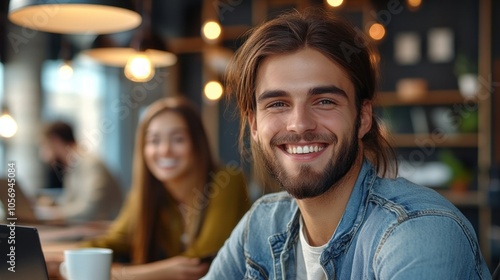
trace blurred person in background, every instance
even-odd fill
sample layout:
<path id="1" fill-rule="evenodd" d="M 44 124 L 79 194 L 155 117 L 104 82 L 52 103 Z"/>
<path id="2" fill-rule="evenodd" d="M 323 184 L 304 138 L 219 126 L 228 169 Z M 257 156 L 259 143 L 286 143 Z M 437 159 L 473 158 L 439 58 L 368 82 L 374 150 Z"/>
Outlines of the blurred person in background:
<path id="1" fill-rule="evenodd" d="M 113 220 L 117 215 L 121 207 L 123 198 L 121 189 L 117 181 L 100 158 L 80 147 L 75 138 L 72 126 L 64 121 L 56 121 L 46 125 L 43 132 L 39 153 L 41 159 L 52 167 L 55 173 L 62 178 L 63 190 L 51 206 L 46 203 L 39 203 L 36 208 L 37 215 L 44 220 L 60 221 L 70 223 L 80 223 L 92 221 L 100 221 Z"/>
<path id="2" fill-rule="evenodd" d="M 126 202 L 120 214 L 106 234 L 78 245 L 82 247 L 95 247 L 112 248 L 115 260 L 112 279 L 198 279 L 207 272 L 212 257 L 216 254 L 240 219 L 250 207 L 245 176 L 235 163 L 222 166 L 216 163 L 210 151 L 209 143 L 198 110 L 190 101 L 182 97 L 169 97 L 157 101 L 148 107 L 137 130 L 133 168 L 132 186 Z"/>

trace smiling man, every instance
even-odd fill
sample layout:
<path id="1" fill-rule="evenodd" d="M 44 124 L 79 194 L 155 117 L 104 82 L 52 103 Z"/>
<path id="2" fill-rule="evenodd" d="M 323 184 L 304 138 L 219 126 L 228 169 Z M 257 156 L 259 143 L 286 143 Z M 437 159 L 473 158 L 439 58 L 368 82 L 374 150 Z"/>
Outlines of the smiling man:
<path id="1" fill-rule="evenodd" d="M 488 269 L 481 255 L 474 229 L 463 215 L 452 204 L 432 190 L 401 179 L 386 178 L 396 170 L 394 154 L 383 136 L 382 129 L 371 110 L 376 86 L 376 66 L 373 62 L 374 55 L 362 35 L 344 21 L 323 11 L 313 10 L 302 14 L 294 12 L 270 21 L 255 29 L 234 57 L 227 76 L 228 89 L 239 105 L 242 123 L 241 141 L 245 140 L 245 131 L 249 131 L 255 168 L 262 168 L 286 191 L 265 196 L 258 200 L 237 226 L 211 266 L 207 279 L 490 279 Z"/>

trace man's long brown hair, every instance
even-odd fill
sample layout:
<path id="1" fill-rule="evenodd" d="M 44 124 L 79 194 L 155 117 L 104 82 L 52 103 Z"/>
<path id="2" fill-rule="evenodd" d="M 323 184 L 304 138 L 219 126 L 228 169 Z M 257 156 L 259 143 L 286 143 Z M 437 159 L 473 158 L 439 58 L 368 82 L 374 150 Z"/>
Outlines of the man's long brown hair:
<path id="1" fill-rule="evenodd" d="M 200 179 L 198 183 L 201 187 L 207 185 L 209 178 L 209 174 L 215 170 L 215 163 L 210 150 L 209 142 L 198 111 L 196 107 L 188 100 L 180 96 L 163 98 L 155 102 L 148 107 L 137 130 L 135 148 L 134 154 L 131 195 L 130 199 L 138 199 L 134 205 L 138 206 L 132 225 L 133 229 L 131 258 L 133 263 L 138 264 L 150 262 L 158 259 L 157 242 L 155 234 L 158 230 L 159 210 L 163 208 L 168 203 L 173 203 L 166 199 L 167 195 L 166 190 L 162 182 L 156 179 L 146 165 L 144 157 L 144 151 L 146 131 L 152 119 L 162 113 L 168 111 L 176 113 L 185 120 L 191 141 L 196 164 L 193 168 L 198 173 L 195 177 Z"/>
<path id="2" fill-rule="evenodd" d="M 346 73 L 355 87 L 355 100 L 358 113 L 364 101 L 374 101 L 377 78 L 377 71 L 376 54 L 365 34 L 359 28 L 355 28 L 346 21 L 324 10 L 313 8 L 302 13 L 295 11 L 284 14 L 263 24 L 251 31 L 245 43 L 239 48 L 229 64 L 226 79 L 228 97 L 235 99 L 240 111 L 240 149 L 244 157 L 249 154 L 244 141 L 248 136 L 248 116 L 256 110 L 256 80 L 259 67 L 266 58 L 274 55 L 289 54 L 305 48 L 310 48 L 320 52 L 341 67 Z M 386 138 L 384 128 L 377 117 L 373 114 L 371 130 L 362 138 L 365 157 L 372 162 L 381 176 L 395 175 L 397 171 L 397 165 L 394 152 Z M 260 159 L 252 153 L 254 165 L 258 174 L 265 183 L 270 181 L 262 178 L 265 172 Z M 251 147 L 257 144 L 251 139 Z"/>

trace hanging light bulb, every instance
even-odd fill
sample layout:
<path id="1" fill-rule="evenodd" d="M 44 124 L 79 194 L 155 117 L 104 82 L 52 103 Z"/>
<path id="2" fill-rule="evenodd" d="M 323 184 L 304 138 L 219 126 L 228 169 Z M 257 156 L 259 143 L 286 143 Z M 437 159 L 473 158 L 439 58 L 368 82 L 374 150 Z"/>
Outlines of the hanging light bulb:
<path id="1" fill-rule="evenodd" d="M 124 69 L 124 73 L 127 78 L 135 82 L 146 82 L 152 79 L 155 73 L 154 65 L 149 58 L 144 52 L 138 52 L 130 58 L 127 63 Z"/>
<path id="2" fill-rule="evenodd" d="M 72 78 L 74 71 L 72 66 L 70 62 L 68 61 L 64 61 L 60 66 L 58 70 L 58 74 L 60 78 L 64 80 L 68 80 Z"/>
<path id="3" fill-rule="evenodd" d="M 58 36 L 60 41 L 60 47 L 59 52 L 57 58 L 62 61 L 59 66 L 58 71 L 58 77 L 62 80 L 68 81 L 73 77 L 74 71 L 72 64 L 72 60 L 74 56 L 74 53 L 72 45 L 69 39 L 64 35 Z"/>
<path id="4" fill-rule="evenodd" d="M 9 113 L 4 111 L 0 116 L 0 136 L 5 138 L 9 138 L 13 136 L 17 133 L 18 127 L 16 122 Z"/>

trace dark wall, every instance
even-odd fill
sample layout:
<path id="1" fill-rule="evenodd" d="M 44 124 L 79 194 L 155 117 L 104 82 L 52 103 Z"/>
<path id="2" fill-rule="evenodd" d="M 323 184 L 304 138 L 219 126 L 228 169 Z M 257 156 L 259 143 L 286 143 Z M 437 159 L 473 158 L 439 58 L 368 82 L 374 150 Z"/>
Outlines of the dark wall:
<path id="1" fill-rule="evenodd" d="M 387 1 L 374 1 L 382 23 L 386 26 L 387 36 L 378 44 L 381 57 L 381 73 L 382 77 L 380 87 L 381 91 L 391 91 L 395 89 L 395 85 L 398 80 L 404 78 L 423 78 L 427 80 L 429 89 L 457 89 L 457 81 L 454 71 L 454 62 L 438 63 L 431 63 L 427 57 L 427 36 L 430 28 L 442 27 L 451 28 L 454 33 L 454 48 L 455 54 L 464 53 L 473 60 L 477 62 L 478 52 L 478 1 L 470 0 L 443 0 L 439 1 L 424 1 L 421 7 L 415 11 L 410 11 L 405 7 L 399 14 L 392 14 L 389 18 L 382 16 L 381 10 L 387 9 Z M 413 65 L 398 65 L 394 60 L 394 36 L 401 32 L 416 32 L 421 38 L 421 60 Z"/>

